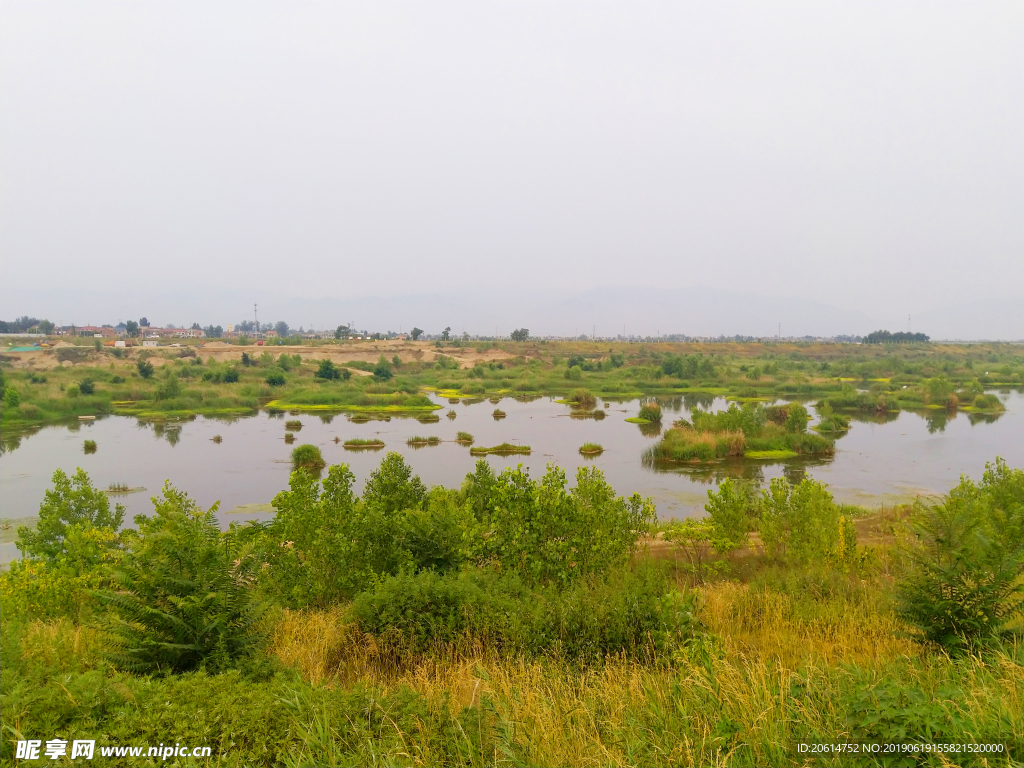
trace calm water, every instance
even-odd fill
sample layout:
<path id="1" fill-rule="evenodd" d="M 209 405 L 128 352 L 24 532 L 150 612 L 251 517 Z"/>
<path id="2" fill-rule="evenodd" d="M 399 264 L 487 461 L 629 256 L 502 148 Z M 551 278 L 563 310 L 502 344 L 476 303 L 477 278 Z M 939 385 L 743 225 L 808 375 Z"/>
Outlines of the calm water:
<path id="1" fill-rule="evenodd" d="M 532 446 L 532 456 L 487 457 L 495 471 L 521 463 L 537 478 L 549 462 L 556 462 L 572 477 L 579 466 L 597 465 L 620 494 L 636 492 L 653 498 L 662 517 L 679 517 L 701 513 L 707 490 L 728 474 L 766 481 L 783 474 L 795 480 L 805 473 L 830 485 L 838 500 L 874 505 L 948 491 L 963 473 L 978 479 L 986 462 L 1001 455 L 1014 467 L 1024 466 L 1024 395 L 1016 391 L 999 393 L 1008 410 L 996 420 L 940 413 L 925 417 L 908 411 L 885 423 L 856 421 L 837 445 L 836 457 L 825 462 L 772 464 L 741 462 L 717 465 L 712 470 L 676 469 L 667 471 L 642 465 L 641 454 L 659 434 L 624 421 L 638 411 L 639 401 L 609 402 L 602 421 L 569 418 L 570 409 L 546 397 L 526 403 L 506 398 L 497 406 L 488 402 L 450 404 L 444 399 L 439 423 L 425 425 L 410 417 L 356 424 L 344 416 L 261 414 L 231 422 L 201 418 L 166 427 L 141 424 L 128 417 L 109 417 L 75 425 L 48 427 L 30 435 L 5 434 L 0 466 L 0 518 L 13 521 L 35 515 L 55 469 L 85 468 L 98 488 L 118 482 L 147 490 L 119 497 L 131 516 L 152 511 L 150 499 L 168 479 L 206 507 L 220 500 L 221 523 L 271 516 L 267 503 L 288 484 L 291 446 L 285 443 L 285 420 L 298 418 L 303 424 L 294 444 L 318 444 L 328 464 L 346 462 L 354 471 L 359 489 L 388 449 L 400 452 L 427 484 L 459 485 L 476 463 L 466 447 L 449 441 L 435 447 L 407 447 L 408 437 L 434 435 L 452 442 L 459 430 L 473 434 L 479 447 L 509 442 Z M 723 399 L 685 398 L 662 400 L 666 426 L 696 405 L 717 410 L 728 406 Z M 378 437 L 386 443 L 385 451 L 347 451 L 333 438 Z M 15 523 L 0 538 L 0 562 L 7 563 L 18 554 L 13 544 Z M 599 442 L 607 450 L 591 460 L 577 453 L 583 442 Z M 88 455 L 82 451 L 85 438 L 98 442 L 98 452 Z M 507 417 L 497 422 L 491 414 L 499 406 Z M 453 421 L 444 416 L 450 409 L 458 415 Z"/>

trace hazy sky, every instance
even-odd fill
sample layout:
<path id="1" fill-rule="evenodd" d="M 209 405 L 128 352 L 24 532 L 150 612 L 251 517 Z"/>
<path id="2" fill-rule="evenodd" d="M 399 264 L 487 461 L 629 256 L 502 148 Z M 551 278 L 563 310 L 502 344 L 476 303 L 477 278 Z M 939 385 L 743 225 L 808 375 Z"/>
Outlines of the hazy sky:
<path id="1" fill-rule="evenodd" d="M 706 332 L 774 333 L 778 308 L 805 299 L 822 306 L 818 328 L 810 314 L 802 332 L 866 332 L 875 321 L 901 330 L 908 315 L 975 318 L 974 335 L 1023 335 L 1024 245 L 1024 3 L 1019 2 L 478 2 L 30 2 L 0 4 L 0 318 L 28 313 L 68 321 L 114 322 L 144 314 L 159 322 L 235 323 L 259 299 L 292 323 L 341 323 L 349 306 L 383 327 L 461 320 L 472 333 L 527 324 L 539 332 L 573 332 L 572 318 L 609 334 L 626 322 L 635 333 L 697 328 L 700 303 L 772 306 L 740 329 L 723 320 Z M 658 292 L 661 314 L 644 312 L 646 289 Z M 324 317 L 302 318 L 302 300 L 314 299 Z"/>

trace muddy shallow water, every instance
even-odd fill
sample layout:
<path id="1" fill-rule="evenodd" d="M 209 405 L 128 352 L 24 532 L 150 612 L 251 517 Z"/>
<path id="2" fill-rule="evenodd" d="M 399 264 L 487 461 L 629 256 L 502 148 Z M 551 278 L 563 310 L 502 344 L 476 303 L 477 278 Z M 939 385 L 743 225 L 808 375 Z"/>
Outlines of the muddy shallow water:
<path id="1" fill-rule="evenodd" d="M 579 466 L 598 466 L 619 493 L 652 496 L 662 518 L 701 514 L 707 490 L 728 474 L 766 481 L 784 475 L 796 480 L 805 473 L 830 485 L 838 500 L 871 506 L 949 491 L 963 473 L 978 479 L 986 463 L 1001 455 L 1014 467 L 1024 466 L 1024 395 L 1016 391 L 998 393 L 1008 410 L 997 419 L 931 412 L 926 415 L 904 412 L 888 422 L 854 421 L 851 430 L 837 442 L 835 458 L 818 462 L 725 462 L 708 468 L 644 466 L 641 455 L 659 433 L 625 421 L 639 410 L 639 401 L 608 402 L 603 420 L 570 418 L 570 408 L 547 397 L 524 403 L 506 397 L 496 406 L 488 401 L 452 404 L 441 398 L 440 422 L 426 425 L 410 417 L 356 424 L 344 414 L 329 416 L 262 413 L 230 422 L 203 418 L 167 425 L 141 424 L 132 418 L 112 416 L 78 424 L 47 427 L 29 435 L 4 434 L 0 470 L 0 515 L 11 527 L 0 532 L 0 562 L 6 563 L 18 554 L 13 544 L 17 522 L 35 515 L 55 469 L 85 468 L 98 488 L 119 482 L 145 491 L 114 497 L 127 508 L 126 518 L 153 510 L 149 500 L 168 479 L 206 507 L 220 500 L 220 523 L 270 517 L 272 496 L 288 486 L 291 448 L 304 442 L 319 445 L 328 464 L 347 462 L 357 478 L 357 491 L 388 450 L 399 451 L 427 484 L 459 485 L 475 464 L 468 447 L 454 442 L 457 430 L 472 433 L 478 447 L 507 442 L 532 446 L 531 456 L 486 457 L 496 471 L 521 463 L 537 478 L 551 461 L 564 468 L 571 479 Z M 717 410 L 729 405 L 722 399 L 690 397 L 663 400 L 666 427 L 696 405 Z M 352 437 L 382 439 L 387 447 L 381 451 L 349 451 L 340 444 Z M 441 437 L 440 446 L 410 447 L 405 443 L 413 435 Z M 285 443 L 286 420 L 299 419 L 303 425 L 292 446 Z M 590 459 L 577 453 L 585 441 L 604 445 L 604 453 Z M 98 443 L 95 454 L 83 453 L 86 438 Z M 508 414 L 498 421 L 491 415 L 496 407 Z"/>

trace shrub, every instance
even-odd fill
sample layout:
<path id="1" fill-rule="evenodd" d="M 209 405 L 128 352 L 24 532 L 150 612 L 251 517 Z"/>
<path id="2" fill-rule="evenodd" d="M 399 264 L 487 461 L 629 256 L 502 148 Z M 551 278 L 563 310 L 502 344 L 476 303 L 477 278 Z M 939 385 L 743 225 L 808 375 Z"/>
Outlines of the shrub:
<path id="1" fill-rule="evenodd" d="M 313 374 L 315 378 L 323 380 L 336 380 L 341 377 L 341 373 L 338 367 L 330 360 L 324 359 L 319 362 L 318 370 Z"/>
<path id="2" fill-rule="evenodd" d="M 226 383 L 235 383 L 239 381 L 239 377 L 240 375 L 238 369 L 235 367 L 230 367 L 224 372 L 223 377 L 223 381 Z"/>
<path id="3" fill-rule="evenodd" d="M 320 450 L 317 446 L 309 444 L 304 444 L 293 449 L 291 456 L 293 465 L 298 468 L 307 468 L 318 469 L 324 467 L 325 463 Z"/>
<path id="4" fill-rule="evenodd" d="M 788 412 L 785 424 L 786 431 L 792 433 L 802 433 L 806 431 L 808 417 L 808 413 L 805 407 L 801 403 L 794 402 L 789 404 Z"/>
<path id="5" fill-rule="evenodd" d="M 231 536 L 222 536 L 214 515 L 217 505 L 204 512 L 186 495 L 166 483 L 162 499 L 154 498 L 155 515 L 135 517 L 139 535 L 130 537 L 128 552 L 117 572 L 118 590 L 95 590 L 92 595 L 109 610 L 102 623 L 110 639 L 109 659 L 119 668 L 138 673 L 180 673 L 203 667 L 210 671 L 221 671 L 236 665 L 260 647 L 263 638 L 257 627 L 262 608 L 254 599 L 242 568 L 236 568 Z"/>
<path id="6" fill-rule="evenodd" d="M 842 515 L 826 485 L 806 477 L 794 486 L 782 477 L 771 480 L 770 487 L 761 493 L 759 531 L 766 550 L 776 556 L 803 563 L 816 559 L 836 561 L 848 559 L 855 552 L 855 528 Z"/>
<path id="7" fill-rule="evenodd" d="M 660 423 L 662 420 L 662 410 L 659 404 L 654 401 L 648 401 L 641 404 L 638 417 L 654 423 Z"/>
<path id="8" fill-rule="evenodd" d="M 567 401 L 578 407 L 591 408 L 596 405 L 596 399 L 594 395 L 585 389 L 581 388 L 577 388 L 570 393 L 566 398 Z"/>
<path id="9" fill-rule="evenodd" d="M 713 542 L 715 550 L 721 553 L 744 546 L 753 524 L 753 508 L 757 505 L 753 490 L 749 485 L 727 478 L 720 483 L 717 493 L 714 489 L 708 491 L 708 501 L 704 506 L 713 527 Z"/>
<path id="10" fill-rule="evenodd" d="M 379 468 L 368 476 L 364 490 L 363 500 L 369 506 L 379 510 L 387 516 L 400 510 L 414 508 L 422 502 L 426 494 L 426 489 L 418 476 L 414 476 L 411 469 L 400 454 L 391 451 L 383 460 Z"/>
<path id="11" fill-rule="evenodd" d="M 442 650 L 445 645 L 470 650 L 475 643 L 509 654 L 521 653 L 579 662 L 599 662 L 612 655 L 646 659 L 651 652 L 679 647 L 691 639 L 698 626 L 692 595 L 671 591 L 663 572 L 655 567 L 644 567 L 634 570 L 617 570 L 603 578 L 584 579 L 569 587 L 530 587 L 516 574 L 480 569 L 442 575 L 431 571 L 398 573 L 357 597 L 351 609 L 362 630 L 374 635 L 385 648 L 402 656 Z"/>
<path id="12" fill-rule="evenodd" d="M 929 506 L 919 505 L 912 521 L 914 540 L 906 549 L 911 568 L 897 588 L 898 606 L 903 617 L 921 631 L 926 638 L 954 652 L 968 650 L 1006 632 L 1008 621 L 1021 616 L 1022 576 L 1024 569 L 1024 470 L 1012 470 L 998 457 L 994 466 L 988 463 L 980 485 L 964 478 L 942 503 Z"/>
<path id="13" fill-rule="evenodd" d="M 172 373 L 169 377 L 158 386 L 156 394 L 156 399 L 161 400 L 173 399 L 181 394 L 181 389 L 178 377 Z"/>
<path id="14" fill-rule="evenodd" d="M 381 355 L 379 360 L 373 371 L 374 379 L 378 381 L 389 381 L 393 376 L 393 372 L 391 366 L 383 355 Z"/>
<path id="15" fill-rule="evenodd" d="M 386 503 L 364 504 L 351 493 L 354 476 L 345 464 L 330 467 L 323 484 L 306 472 L 292 472 L 288 490 L 280 493 L 273 500 L 276 516 L 269 526 L 258 553 L 267 566 L 260 571 L 260 583 L 287 605 L 294 607 L 322 607 L 354 597 L 382 575 L 397 573 L 400 568 L 412 563 L 396 532 L 393 516 Z M 384 480 L 378 477 L 375 484 L 375 501 L 388 495 Z M 411 494 L 400 490 L 396 495 L 400 506 Z M 390 489 L 401 484 L 391 482 Z"/>
<path id="16" fill-rule="evenodd" d="M 266 383 L 273 387 L 283 386 L 286 382 L 285 376 L 282 371 L 271 371 L 266 378 Z"/>
<path id="17" fill-rule="evenodd" d="M 578 365 L 574 365 L 567 368 L 564 375 L 564 378 L 571 381 L 581 381 L 583 372 L 581 367 Z"/>
<path id="18" fill-rule="evenodd" d="M 136 365 L 139 375 L 144 379 L 150 378 L 154 372 L 154 366 L 147 360 L 142 359 L 138 360 Z"/>
<path id="19" fill-rule="evenodd" d="M 22 526 L 17 529 L 18 540 L 17 545 L 25 557 L 42 559 L 54 564 L 59 560 L 87 560 L 93 564 L 99 561 L 99 556 L 86 555 L 71 548 L 76 541 L 76 531 L 92 529 L 114 533 L 122 525 L 125 507 L 117 503 L 111 511 L 108 495 L 94 487 L 87 473 L 79 467 L 71 478 L 59 468 L 52 475 L 53 488 L 46 491 L 39 509 L 39 518 L 34 528 Z"/>
<path id="20" fill-rule="evenodd" d="M 491 509 L 483 539 L 482 554 L 497 560 L 506 568 L 518 570 L 529 579 L 539 582 L 569 582 L 588 574 L 605 572 L 626 560 L 634 550 L 637 538 L 654 519 L 654 504 L 636 494 L 627 499 L 617 496 L 600 471 L 593 467 L 581 467 L 576 474 L 576 487 L 568 491 L 564 471 L 550 464 L 541 482 L 532 481 L 522 467 L 507 469 L 488 483 Z"/>
<path id="21" fill-rule="evenodd" d="M 80 381 L 78 385 L 81 394 L 86 395 L 92 395 L 95 390 L 95 385 L 93 381 L 89 379 L 85 379 Z"/>

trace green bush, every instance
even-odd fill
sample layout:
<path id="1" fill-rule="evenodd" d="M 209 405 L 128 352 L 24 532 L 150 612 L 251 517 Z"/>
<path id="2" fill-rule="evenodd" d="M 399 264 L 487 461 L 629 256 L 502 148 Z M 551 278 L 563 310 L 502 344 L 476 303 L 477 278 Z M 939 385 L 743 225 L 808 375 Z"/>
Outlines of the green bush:
<path id="1" fill-rule="evenodd" d="M 84 395 L 92 395 L 95 390 L 95 385 L 93 381 L 89 379 L 84 379 L 78 383 L 79 391 Z"/>
<path id="2" fill-rule="evenodd" d="M 323 380 L 338 380 L 341 376 L 341 372 L 337 366 L 330 360 L 324 359 L 319 362 L 318 370 L 313 374 L 315 378 Z"/>
<path id="3" fill-rule="evenodd" d="M 748 534 L 754 523 L 756 500 L 753 489 L 750 485 L 727 478 L 720 483 L 717 493 L 714 489 L 707 492 L 708 500 L 704 507 L 708 514 L 713 527 L 712 541 L 717 552 L 723 552 L 742 547 L 746 544 Z"/>
<path id="4" fill-rule="evenodd" d="M 919 629 L 927 639 L 955 652 L 967 650 L 990 641 L 1011 630 L 1019 632 L 1024 562 L 1024 470 L 1011 470 L 1001 458 L 993 465 L 988 463 L 981 484 L 976 484 L 965 477 L 941 504 L 918 506 L 912 522 L 914 539 L 906 549 L 911 568 L 897 587 L 898 606 L 903 618 Z"/>
<path id="5" fill-rule="evenodd" d="M 843 561 L 849 558 L 855 550 L 855 532 L 852 526 L 847 524 L 826 485 L 808 478 L 792 486 L 784 477 L 771 480 L 769 488 L 763 491 L 759 506 L 760 512 L 759 532 L 766 550 L 774 556 L 801 563 L 817 560 Z"/>
<path id="6" fill-rule="evenodd" d="M 215 672 L 236 666 L 260 647 L 263 637 L 257 628 L 262 608 L 254 599 L 243 564 L 236 567 L 236 554 L 231 537 L 222 535 L 214 515 L 217 505 L 204 512 L 185 494 L 166 483 L 161 498 L 154 498 L 154 516 L 136 515 L 137 534 L 128 538 L 127 553 L 116 572 L 117 589 L 96 590 L 91 593 L 108 611 L 101 621 L 109 641 L 106 657 L 118 668 L 137 673 L 178 673 L 203 668 Z"/>
<path id="7" fill-rule="evenodd" d="M 239 377 L 240 375 L 238 369 L 235 367 L 229 367 L 223 374 L 223 381 L 226 383 L 235 383 L 239 381 Z"/>
<path id="8" fill-rule="evenodd" d="M 75 530 L 100 529 L 115 532 L 121 526 L 125 511 L 125 507 L 117 503 L 112 511 L 107 493 L 94 487 L 87 473 L 79 467 L 71 478 L 59 468 L 52 475 L 53 488 L 45 492 L 44 499 L 39 509 L 39 519 L 34 529 L 26 526 L 18 527 L 18 547 L 26 557 L 43 559 L 53 564 L 67 557 L 82 557 L 81 553 L 74 555 L 68 545 L 75 541 Z M 93 564 L 99 560 L 94 557 Z"/>
<path id="9" fill-rule="evenodd" d="M 646 401 L 641 404 L 638 417 L 653 423 L 660 423 L 662 420 L 662 410 L 660 405 L 655 401 Z"/>
<path id="10" fill-rule="evenodd" d="M 272 500 L 277 515 L 261 534 L 257 546 L 258 558 L 267 565 L 259 573 L 260 585 L 285 604 L 294 607 L 324 607 L 353 597 L 383 575 L 397 573 L 400 567 L 411 565 L 411 557 L 404 547 L 394 519 L 387 511 L 388 503 L 369 505 L 354 497 L 352 490 L 354 476 L 345 464 L 330 467 L 323 484 L 306 472 L 292 472 L 288 490 L 280 493 Z M 379 478 L 377 497 L 387 496 L 385 482 Z"/>
<path id="11" fill-rule="evenodd" d="M 654 653 L 686 645 L 698 627 L 692 595 L 673 591 L 663 571 L 653 565 L 641 568 L 616 570 L 603 576 L 582 580 L 570 587 L 530 587 L 517 574 L 478 569 L 443 575 L 431 571 L 403 572 L 388 578 L 353 601 L 352 614 L 362 630 L 374 635 L 383 647 L 402 656 L 442 651 L 445 645 L 471 649 L 476 643 L 489 650 L 583 662 L 599 662 L 612 655 L 648 659 Z"/>
<path id="12" fill-rule="evenodd" d="M 324 467 L 325 463 L 320 450 L 317 446 L 309 444 L 304 444 L 293 449 L 291 457 L 293 465 L 300 468 L 309 468 L 318 469 Z"/>
<path id="13" fill-rule="evenodd" d="M 154 372 L 154 366 L 147 360 L 141 359 L 137 361 L 137 369 L 140 376 L 144 379 L 150 378 Z"/>
<path id="14" fill-rule="evenodd" d="M 534 482 L 522 467 L 507 469 L 487 483 L 490 499 L 487 506 L 491 509 L 481 544 L 481 556 L 499 561 L 507 569 L 517 570 L 528 579 L 538 582 L 568 583 L 588 574 L 603 573 L 627 560 L 635 547 L 637 539 L 655 518 L 654 504 L 636 494 L 628 498 L 618 497 L 599 469 L 592 467 L 579 467 L 575 488 L 568 490 L 564 470 L 550 464 L 542 480 Z"/>
<path id="15" fill-rule="evenodd" d="M 283 371 L 271 371 L 266 378 L 266 382 L 269 386 L 276 387 L 285 385 L 286 379 Z"/>

